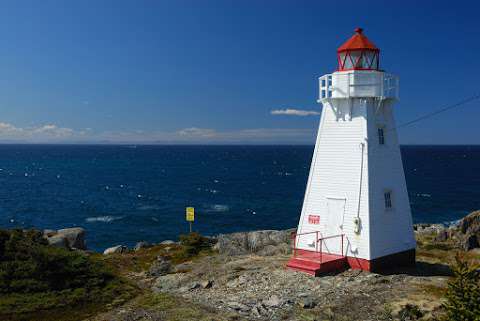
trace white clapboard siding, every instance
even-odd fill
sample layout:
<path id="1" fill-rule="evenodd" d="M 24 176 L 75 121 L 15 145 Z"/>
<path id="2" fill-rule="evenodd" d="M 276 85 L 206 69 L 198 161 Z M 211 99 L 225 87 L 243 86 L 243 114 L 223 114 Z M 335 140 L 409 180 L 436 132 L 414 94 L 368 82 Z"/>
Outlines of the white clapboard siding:
<path id="1" fill-rule="evenodd" d="M 320 123 L 297 234 L 297 248 L 313 251 L 317 247 L 315 234 L 301 235 L 310 232 L 318 232 L 320 238 L 342 233 L 346 236 L 342 254 L 368 260 L 415 248 L 410 207 L 392 109 L 396 97 L 384 97 L 378 94 L 384 92 L 384 87 L 371 90 L 372 96 L 358 97 L 359 91 L 342 88 L 342 97 L 322 99 L 323 107 Z M 321 250 L 340 255 L 340 238 L 325 241 Z M 369 86 L 382 86 L 385 76 L 382 72 L 372 71 L 372 79 L 381 79 Z M 385 209 L 384 192 L 391 191 L 393 208 Z M 366 72 L 348 71 L 350 79 L 361 79 Z M 378 126 L 384 128 L 385 144 L 379 145 Z M 309 224 L 309 215 L 321 216 L 319 224 Z M 344 79 L 337 75 L 346 73 L 338 72 L 332 75 L 334 88 L 339 86 L 335 79 Z M 358 217 L 360 221 L 360 232 L 356 233 L 355 222 Z M 346 92 L 357 93 L 349 97 Z"/>
<path id="2" fill-rule="evenodd" d="M 387 101 L 379 108 L 372 106 L 369 110 L 369 138 L 370 144 L 369 148 L 370 204 L 371 211 L 369 224 L 371 232 L 370 241 L 371 254 L 372 258 L 376 258 L 410 249 L 415 248 L 415 243 L 410 205 L 406 186 L 404 173 L 393 114 L 393 105 L 391 101 Z M 388 190 L 391 191 L 393 208 L 385 210 L 384 192 Z M 378 139 L 378 126 L 384 126 L 385 145 L 380 145 Z"/>

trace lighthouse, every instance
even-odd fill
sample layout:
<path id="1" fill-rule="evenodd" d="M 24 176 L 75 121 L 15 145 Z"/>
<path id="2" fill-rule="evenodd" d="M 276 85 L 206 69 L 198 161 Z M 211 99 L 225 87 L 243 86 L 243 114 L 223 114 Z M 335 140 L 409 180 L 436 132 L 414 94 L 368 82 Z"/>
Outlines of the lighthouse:
<path id="1" fill-rule="evenodd" d="M 319 102 L 323 107 L 300 218 L 297 230 L 292 237 L 293 255 L 287 265 L 291 269 L 302 271 L 315 275 L 348 267 L 377 272 L 394 267 L 415 264 L 415 242 L 409 201 L 393 112 L 393 107 L 398 99 L 399 87 L 399 78 L 380 69 L 380 50 L 363 33 L 362 28 L 357 28 L 354 35 L 337 49 L 338 69 L 319 78 Z"/>

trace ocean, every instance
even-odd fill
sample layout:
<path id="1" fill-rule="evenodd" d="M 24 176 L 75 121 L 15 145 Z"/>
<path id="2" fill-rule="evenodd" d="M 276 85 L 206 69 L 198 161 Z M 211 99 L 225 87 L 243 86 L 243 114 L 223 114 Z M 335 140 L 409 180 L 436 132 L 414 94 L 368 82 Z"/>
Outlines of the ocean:
<path id="1" fill-rule="evenodd" d="M 0 228 L 25 228 L 56 229 L 82 225 L 87 231 L 87 247 L 99 251 L 117 244 L 132 246 L 138 241 L 158 242 L 167 239 L 177 239 L 179 234 L 188 232 L 188 225 L 185 221 L 185 206 L 195 206 L 194 230 L 207 235 L 249 230 L 290 228 L 297 226 L 314 146 L 203 146 L 37 145 L 0 145 Z M 451 222 L 480 207 L 480 146 L 402 146 L 401 148 L 414 222 Z"/>

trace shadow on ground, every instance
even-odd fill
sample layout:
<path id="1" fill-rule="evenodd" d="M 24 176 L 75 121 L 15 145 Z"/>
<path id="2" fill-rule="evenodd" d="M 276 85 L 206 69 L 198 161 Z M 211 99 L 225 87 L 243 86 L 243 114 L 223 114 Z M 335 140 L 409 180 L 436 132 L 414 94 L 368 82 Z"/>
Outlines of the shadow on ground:
<path id="1" fill-rule="evenodd" d="M 400 267 L 387 270 L 380 274 L 384 275 L 405 274 L 412 276 L 430 277 L 437 276 L 452 276 L 453 273 L 449 265 L 441 263 L 432 263 L 421 261 L 417 261 L 415 267 Z"/>

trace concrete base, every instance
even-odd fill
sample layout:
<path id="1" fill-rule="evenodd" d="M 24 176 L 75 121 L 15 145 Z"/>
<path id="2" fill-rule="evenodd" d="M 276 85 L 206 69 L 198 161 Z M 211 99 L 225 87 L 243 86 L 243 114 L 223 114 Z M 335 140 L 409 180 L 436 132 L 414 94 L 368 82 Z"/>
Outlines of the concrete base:
<path id="1" fill-rule="evenodd" d="M 415 266 L 415 249 L 411 249 L 405 251 L 396 253 L 381 257 L 370 260 L 363 259 L 352 257 L 347 257 L 348 264 L 352 269 L 356 269 L 368 271 L 376 273 L 380 273 L 387 270 L 398 267 Z"/>

